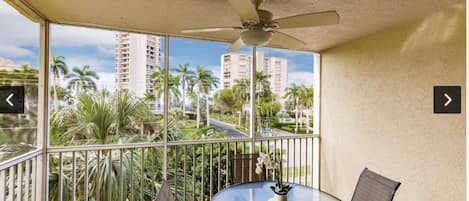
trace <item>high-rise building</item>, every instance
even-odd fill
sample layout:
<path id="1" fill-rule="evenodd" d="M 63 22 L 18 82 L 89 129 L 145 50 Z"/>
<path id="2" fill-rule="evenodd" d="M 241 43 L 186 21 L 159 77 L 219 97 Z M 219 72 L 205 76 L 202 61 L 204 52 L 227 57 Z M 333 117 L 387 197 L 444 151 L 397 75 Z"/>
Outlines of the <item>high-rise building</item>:
<path id="1" fill-rule="evenodd" d="M 283 107 L 284 103 L 283 97 L 288 84 L 288 61 L 286 58 L 274 57 L 265 57 L 263 52 L 258 51 L 256 54 L 257 60 L 256 71 L 260 71 L 264 72 L 269 75 L 270 89 L 273 93 L 277 94 Z M 252 56 L 247 54 L 232 53 L 228 53 L 221 56 L 221 84 L 222 88 L 227 88 L 231 87 L 235 84 L 235 80 L 243 78 L 249 78 L 252 60 Z"/>
<path id="2" fill-rule="evenodd" d="M 130 93 L 138 97 L 143 97 L 148 92 L 153 93 L 153 83 L 151 79 L 151 74 L 155 71 L 155 67 L 160 65 L 161 59 L 161 42 L 160 37 L 148 35 L 130 33 L 122 32 L 116 33 L 115 60 L 116 84 L 117 89 L 126 90 Z M 156 109 L 156 102 L 149 105 L 153 108 L 151 109 Z"/>

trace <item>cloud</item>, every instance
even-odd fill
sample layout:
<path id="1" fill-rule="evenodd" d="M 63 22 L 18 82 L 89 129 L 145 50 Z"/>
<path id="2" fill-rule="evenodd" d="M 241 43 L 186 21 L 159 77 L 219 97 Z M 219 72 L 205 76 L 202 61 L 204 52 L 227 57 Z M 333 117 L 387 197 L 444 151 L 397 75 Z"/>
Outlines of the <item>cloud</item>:
<path id="1" fill-rule="evenodd" d="M 25 48 L 19 47 L 20 46 L 5 45 L 1 45 L 0 43 L 0 55 L 1 55 L 8 58 L 19 58 L 33 56 L 35 55 L 35 53 Z"/>
<path id="2" fill-rule="evenodd" d="M 294 72 L 288 74 L 288 85 L 290 85 L 294 83 L 297 85 L 306 85 L 308 86 L 313 84 L 314 78 L 314 74 L 311 72 Z"/>
<path id="3" fill-rule="evenodd" d="M 213 75 L 216 77 L 220 78 L 221 73 L 220 66 L 221 65 L 209 65 L 204 68 L 207 69 L 211 71 L 212 71 Z"/>
<path id="4" fill-rule="evenodd" d="M 13 46 L 30 46 L 39 47 L 39 24 L 34 23 L 25 17 L 21 15 L 15 10 L 10 6 L 3 1 L 0 1 L 0 38 L 0 44 L 4 45 Z"/>
<path id="5" fill-rule="evenodd" d="M 92 28 L 79 27 L 64 25 L 57 25 L 55 24 L 51 26 L 51 45 L 54 47 L 72 47 L 95 46 L 113 46 L 115 43 L 115 36 L 116 32 L 114 31 L 105 30 Z"/>
<path id="6" fill-rule="evenodd" d="M 81 67 L 85 65 L 89 65 L 93 71 L 105 71 L 114 70 L 112 69 L 108 69 L 109 67 L 114 65 L 112 61 L 114 60 L 110 59 L 104 59 L 96 57 L 94 57 L 92 55 L 88 56 L 79 56 L 69 57 L 65 58 L 65 61 L 69 67 L 70 68 L 77 67 Z"/>
<path id="7" fill-rule="evenodd" d="M 114 91 L 116 87 L 115 78 L 115 73 L 112 73 L 100 72 L 98 73 L 97 73 L 100 79 L 96 81 L 97 86 L 99 90 L 103 89 L 107 89 L 108 91 L 113 92 Z"/>
<path id="8" fill-rule="evenodd" d="M 115 46 L 113 45 L 111 46 L 107 45 L 100 45 L 102 46 L 97 46 L 96 49 L 97 53 L 101 56 L 115 56 Z"/>

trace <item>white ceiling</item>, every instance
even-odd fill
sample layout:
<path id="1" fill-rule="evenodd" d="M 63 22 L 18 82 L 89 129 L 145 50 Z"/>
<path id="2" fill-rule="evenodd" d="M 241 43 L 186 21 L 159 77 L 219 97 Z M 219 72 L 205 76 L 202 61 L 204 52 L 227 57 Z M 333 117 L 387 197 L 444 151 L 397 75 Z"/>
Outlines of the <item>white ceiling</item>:
<path id="1" fill-rule="evenodd" d="M 115 29 L 136 31 L 146 33 L 167 34 L 189 37 L 231 42 L 237 39 L 237 33 L 229 32 L 222 32 L 198 34 L 181 34 L 180 30 L 186 28 L 213 26 L 232 26 L 240 25 L 239 18 L 226 0 L 22 0 L 42 16 L 53 22 L 66 24 L 83 25 Z M 274 19 L 293 15 L 330 10 L 337 10 L 341 19 L 339 25 L 283 30 L 287 33 L 303 40 L 307 43 L 305 50 L 320 51 L 351 40 L 356 39 L 393 26 L 413 21 L 440 10 L 456 4 L 465 4 L 465 0 L 267 0 L 261 7 L 274 13 Z"/>

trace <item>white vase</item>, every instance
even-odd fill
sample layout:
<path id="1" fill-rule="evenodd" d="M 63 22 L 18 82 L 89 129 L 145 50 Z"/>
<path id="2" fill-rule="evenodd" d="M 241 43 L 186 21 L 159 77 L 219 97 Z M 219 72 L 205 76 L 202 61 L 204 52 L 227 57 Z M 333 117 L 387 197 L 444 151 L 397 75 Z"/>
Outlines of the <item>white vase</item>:
<path id="1" fill-rule="evenodd" d="M 288 199 L 288 195 L 279 195 L 274 193 L 274 196 L 267 201 L 287 201 Z"/>

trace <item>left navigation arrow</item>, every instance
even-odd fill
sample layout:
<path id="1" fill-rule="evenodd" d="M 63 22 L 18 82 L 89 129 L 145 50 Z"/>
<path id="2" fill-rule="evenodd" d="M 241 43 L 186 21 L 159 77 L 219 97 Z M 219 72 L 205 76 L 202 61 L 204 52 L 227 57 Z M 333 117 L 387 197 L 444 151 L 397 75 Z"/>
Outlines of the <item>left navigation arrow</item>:
<path id="1" fill-rule="evenodd" d="M 15 105 L 11 102 L 11 98 L 15 95 L 12 93 L 7 97 L 6 101 L 9 105 L 13 107 Z"/>
<path id="2" fill-rule="evenodd" d="M 5 113 L 16 114 L 20 113 L 24 113 L 24 86 L 0 86 L 0 114 Z"/>

